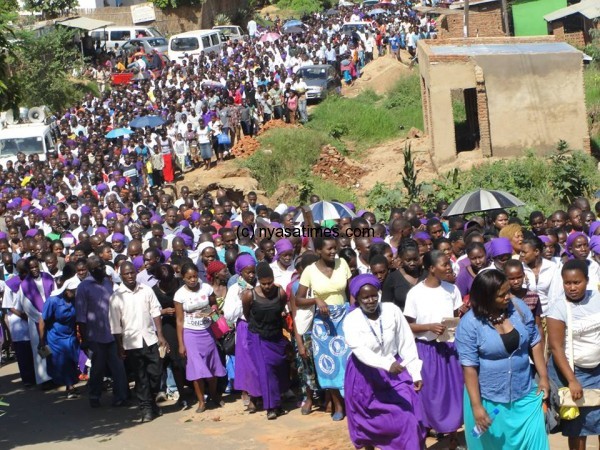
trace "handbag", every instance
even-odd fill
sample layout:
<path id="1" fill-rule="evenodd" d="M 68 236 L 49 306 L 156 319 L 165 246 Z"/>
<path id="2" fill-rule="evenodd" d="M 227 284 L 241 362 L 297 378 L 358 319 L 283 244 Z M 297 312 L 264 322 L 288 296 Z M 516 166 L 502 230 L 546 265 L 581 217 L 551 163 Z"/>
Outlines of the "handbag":
<path id="1" fill-rule="evenodd" d="M 216 321 L 213 316 L 213 321 L 210 328 L 214 335 L 215 339 L 221 339 L 230 329 L 225 318 L 217 315 Z"/>
<path id="2" fill-rule="evenodd" d="M 222 338 L 220 341 L 221 346 L 225 354 L 231 356 L 235 356 L 235 349 L 236 333 L 235 329 L 230 329 Z"/>
<path id="3" fill-rule="evenodd" d="M 228 134 L 224 133 L 221 133 L 217 135 L 217 140 L 218 144 L 223 145 L 229 145 L 231 144 L 231 140 Z"/>

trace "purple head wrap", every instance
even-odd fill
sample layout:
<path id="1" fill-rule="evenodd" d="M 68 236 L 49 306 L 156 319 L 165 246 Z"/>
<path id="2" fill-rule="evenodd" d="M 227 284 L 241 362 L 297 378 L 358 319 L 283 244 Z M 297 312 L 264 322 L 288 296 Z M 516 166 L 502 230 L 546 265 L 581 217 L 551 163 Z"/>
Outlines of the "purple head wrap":
<path id="1" fill-rule="evenodd" d="M 354 203 L 350 202 L 347 202 L 343 204 L 350 209 L 350 210 L 354 212 L 355 210 L 356 212 L 356 209 Z"/>
<path id="2" fill-rule="evenodd" d="M 96 229 L 96 233 L 94 234 L 99 234 L 101 233 L 107 235 L 108 235 L 108 229 L 104 227 L 101 226 Z"/>
<path id="3" fill-rule="evenodd" d="M 233 221 L 232 223 L 231 221 L 231 226 L 234 227 L 238 227 L 242 225 L 242 222 L 238 221 Z"/>
<path id="4" fill-rule="evenodd" d="M 374 286 L 377 290 L 381 290 L 381 285 L 378 279 L 375 275 L 371 274 L 362 274 L 355 277 L 350 280 L 349 289 L 350 293 L 355 299 L 359 293 L 361 288 L 366 285 L 370 285 Z"/>
<path id="5" fill-rule="evenodd" d="M 91 208 L 89 206 L 85 205 L 81 207 L 81 213 L 84 215 L 90 214 L 91 212 Z"/>
<path id="6" fill-rule="evenodd" d="M 99 193 L 104 191 L 108 190 L 108 186 L 105 183 L 101 183 L 97 185 L 96 189 Z"/>
<path id="7" fill-rule="evenodd" d="M 179 223 L 179 225 L 183 228 L 188 228 L 190 227 L 190 223 L 186 220 L 181 220 Z"/>
<path id="8" fill-rule="evenodd" d="M 596 230 L 600 227 L 600 221 L 595 221 L 590 224 L 590 225 L 588 233 L 588 237 L 589 235 L 590 237 L 594 235 Z"/>
<path id="9" fill-rule="evenodd" d="M 423 231 L 422 231 L 414 234 L 413 238 L 416 240 L 431 240 L 431 236 L 427 233 Z"/>
<path id="10" fill-rule="evenodd" d="M 26 233 L 26 237 L 34 237 L 38 234 L 38 230 L 34 229 L 29 229 Z"/>
<path id="11" fill-rule="evenodd" d="M 184 241 L 184 245 L 188 248 L 191 248 L 193 245 L 193 238 L 188 235 L 189 234 L 179 232 L 175 236 L 180 238 Z"/>
<path id="12" fill-rule="evenodd" d="M 125 236 L 121 233 L 113 233 L 112 238 L 112 242 L 118 241 L 125 242 Z"/>
<path id="13" fill-rule="evenodd" d="M 107 220 L 117 219 L 117 214 L 113 212 L 109 213 L 108 213 L 106 217 Z"/>
<path id="14" fill-rule="evenodd" d="M 590 241 L 589 246 L 591 250 L 594 254 L 600 254 L 600 236 L 596 235 L 595 235 L 591 237 Z"/>
<path id="15" fill-rule="evenodd" d="M 3 232 L 0 232 L 0 239 L 6 239 L 7 237 L 7 233 Z"/>
<path id="16" fill-rule="evenodd" d="M 362 209 L 360 210 L 356 213 L 357 217 L 362 217 L 365 213 L 369 212 L 366 210 L 362 210 Z"/>
<path id="17" fill-rule="evenodd" d="M 545 244 L 551 243 L 551 238 L 550 240 L 549 236 L 543 235 L 541 235 L 537 237 Z"/>
<path id="18" fill-rule="evenodd" d="M 573 232 L 567 237 L 566 244 L 566 249 L 569 250 L 571 246 L 572 246 L 576 239 L 582 236 L 586 237 L 587 240 L 587 236 L 584 233 L 580 232 Z"/>
<path id="19" fill-rule="evenodd" d="M 255 259 L 249 254 L 242 254 L 237 257 L 237 258 L 235 262 L 235 270 L 236 274 L 240 275 L 243 269 L 250 266 L 255 266 L 256 264 Z"/>
<path id="20" fill-rule="evenodd" d="M 385 240 L 379 237 L 373 237 L 371 240 L 372 245 L 373 244 L 380 243 L 385 243 Z"/>
<path id="21" fill-rule="evenodd" d="M 126 182 L 127 181 L 123 178 L 122 178 L 117 181 L 116 185 L 121 188 L 125 186 Z"/>
<path id="22" fill-rule="evenodd" d="M 132 262 L 136 271 L 138 273 L 144 264 L 143 257 L 144 256 L 140 255 L 136 257 L 135 257 Z"/>
<path id="23" fill-rule="evenodd" d="M 201 214 L 199 212 L 195 211 L 191 213 L 190 219 L 192 222 L 196 222 L 196 221 L 200 220 L 201 216 Z"/>
<path id="24" fill-rule="evenodd" d="M 490 257 L 494 258 L 504 254 L 513 254 L 513 249 L 510 241 L 508 238 L 500 237 L 501 238 L 496 238 L 491 241 L 490 246 Z"/>
<path id="25" fill-rule="evenodd" d="M 278 260 L 280 255 L 285 252 L 288 251 L 293 251 L 294 247 L 290 240 L 285 238 L 277 241 L 274 245 L 276 252 L 275 259 Z"/>

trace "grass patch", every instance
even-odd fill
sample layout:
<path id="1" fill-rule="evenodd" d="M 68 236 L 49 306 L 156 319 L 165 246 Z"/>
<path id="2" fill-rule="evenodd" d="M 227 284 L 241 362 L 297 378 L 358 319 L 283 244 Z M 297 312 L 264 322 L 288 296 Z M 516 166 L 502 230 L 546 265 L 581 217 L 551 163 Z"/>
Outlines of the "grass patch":
<path id="1" fill-rule="evenodd" d="M 600 68 L 597 66 L 592 66 L 584 69 L 584 79 L 586 102 L 588 108 L 600 105 Z"/>
<path id="2" fill-rule="evenodd" d="M 423 130 L 423 122 L 420 93 L 419 76 L 415 74 L 400 79 L 393 89 L 384 96 L 380 96 L 371 90 L 364 91 L 354 98 L 349 98 L 334 96 L 329 97 L 315 108 L 306 127 L 340 138 L 354 142 L 359 151 L 368 147 L 405 134 L 412 126 Z"/>
<path id="3" fill-rule="evenodd" d="M 317 160 L 322 146 L 330 142 L 328 136 L 322 133 L 316 133 L 306 128 L 277 128 L 270 131 L 259 137 L 262 146 L 260 150 L 241 164 L 249 169 L 269 196 L 276 190 L 281 182 L 293 179 L 301 168 L 310 168 Z"/>
<path id="4" fill-rule="evenodd" d="M 356 202 L 357 200 L 356 196 L 350 189 L 338 186 L 319 177 L 313 176 L 309 178 L 313 185 L 313 193 L 319 196 L 323 200 L 334 200 L 342 202 Z"/>

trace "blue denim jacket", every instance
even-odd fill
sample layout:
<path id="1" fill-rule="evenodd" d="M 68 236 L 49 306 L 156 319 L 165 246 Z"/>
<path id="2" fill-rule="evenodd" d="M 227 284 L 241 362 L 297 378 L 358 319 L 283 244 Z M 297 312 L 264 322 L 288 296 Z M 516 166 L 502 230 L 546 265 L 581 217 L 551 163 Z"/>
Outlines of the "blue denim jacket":
<path id="1" fill-rule="evenodd" d="M 513 299 L 513 303 L 508 305 L 508 318 L 520 336 L 519 347 L 510 354 L 506 350 L 499 333 L 487 320 L 481 320 L 474 315 L 472 310 L 463 316 L 456 331 L 456 346 L 462 366 L 476 367 L 478 371 L 481 397 L 491 401 L 502 403 L 508 403 L 518 400 L 530 393 L 534 385 L 533 374 L 530 366 L 529 355 L 529 349 L 541 340 L 533 315 L 525 303 L 519 299 Z"/>

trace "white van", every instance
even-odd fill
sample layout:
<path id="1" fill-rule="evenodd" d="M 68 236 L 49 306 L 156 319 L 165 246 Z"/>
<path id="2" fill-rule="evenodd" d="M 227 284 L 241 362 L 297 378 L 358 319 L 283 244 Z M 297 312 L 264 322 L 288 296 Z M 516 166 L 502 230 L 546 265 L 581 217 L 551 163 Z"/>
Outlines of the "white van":
<path id="1" fill-rule="evenodd" d="M 0 129 L 0 164 L 5 164 L 9 160 L 14 163 L 17 159 L 17 153 L 22 152 L 28 157 L 33 154 L 38 154 L 40 162 L 46 160 L 46 154 L 55 150 L 55 141 L 53 136 L 51 127 L 43 123 L 28 123 L 24 124 L 9 125 L 4 128 Z"/>
<path id="2" fill-rule="evenodd" d="M 156 28 L 149 26 L 109 26 L 105 28 L 96 30 L 90 32 L 90 35 L 95 42 L 100 41 L 102 45 L 106 45 L 106 49 L 113 49 L 117 43 L 120 47 L 129 40 L 141 37 L 165 37 Z"/>
<path id="3" fill-rule="evenodd" d="M 170 60 L 178 62 L 184 59 L 185 55 L 192 56 L 196 56 L 203 52 L 207 54 L 212 52 L 219 53 L 227 39 L 219 30 L 195 30 L 171 36 L 169 40 L 168 56 Z"/>

